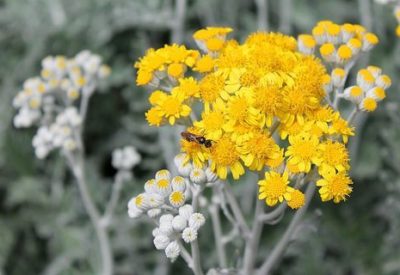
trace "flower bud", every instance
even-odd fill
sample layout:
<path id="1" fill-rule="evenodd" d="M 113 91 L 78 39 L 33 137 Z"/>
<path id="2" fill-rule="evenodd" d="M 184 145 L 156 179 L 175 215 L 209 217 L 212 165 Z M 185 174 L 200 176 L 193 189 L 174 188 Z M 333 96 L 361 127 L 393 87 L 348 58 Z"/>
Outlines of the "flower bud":
<path id="1" fill-rule="evenodd" d="M 180 176 L 175 176 L 172 180 L 172 187 L 173 191 L 179 191 L 184 192 L 186 188 L 186 182 L 184 178 Z"/>
<path id="2" fill-rule="evenodd" d="M 193 183 L 198 184 L 204 184 L 206 181 L 206 175 L 204 171 L 202 169 L 198 168 L 194 168 L 190 173 L 190 179 Z"/>
<path id="3" fill-rule="evenodd" d="M 170 194 L 169 199 L 170 204 L 174 207 L 178 207 L 182 206 L 185 202 L 185 196 L 183 192 L 179 191 L 175 191 Z"/>
<path id="4" fill-rule="evenodd" d="M 165 179 L 170 180 L 171 176 L 171 174 L 168 170 L 164 169 L 162 170 L 160 170 L 156 173 L 155 178 L 157 180 L 161 179 Z"/>
<path id="5" fill-rule="evenodd" d="M 154 238 L 153 242 L 157 250 L 161 250 L 166 249 L 166 247 L 170 244 L 170 240 L 167 236 L 163 235 L 158 235 Z"/>
<path id="6" fill-rule="evenodd" d="M 179 215 L 187 220 L 189 220 L 190 217 L 193 213 L 193 209 L 191 205 L 187 204 L 179 208 Z"/>
<path id="7" fill-rule="evenodd" d="M 190 227 L 195 230 L 197 230 L 202 226 L 204 225 L 205 221 L 205 217 L 200 213 L 194 213 L 190 216 L 189 221 L 189 227 Z"/>
<path id="8" fill-rule="evenodd" d="M 180 232 L 187 226 L 187 220 L 184 218 L 178 215 L 177 217 L 176 215 L 172 221 L 172 226 L 175 231 Z"/>
<path id="9" fill-rule="evenodd" d="M 169 244 L 168 245 L 165 249 L 165 253 L 167 257 L 173 260 L 174 260 L 179 256 L 180 252 L 180 248 L 177 242 L 175 241 L 174 241 Z"/>
<path id="10" fill-rule="evenodd" d="M 190 227 L 188 227 L 184 229 L 182 233 L 182 238 L 186 243 L 190 243 L 197 239 L 197 234 L 198 236 L 197 230 L 194 229 Z"/>

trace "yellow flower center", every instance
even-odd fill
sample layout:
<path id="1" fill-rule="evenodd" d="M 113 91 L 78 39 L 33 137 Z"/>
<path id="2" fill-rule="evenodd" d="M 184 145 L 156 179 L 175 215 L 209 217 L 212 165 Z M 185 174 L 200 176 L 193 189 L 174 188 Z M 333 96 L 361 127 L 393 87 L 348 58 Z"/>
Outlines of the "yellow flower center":
<path id="1" fill-rule="evenodd" d="M 327 56 L 333 54 L 333 53 L 335 50 L 335 48 L 333 44 L 329 43 L 327 43 L 323 44 L 320 48 L 320 52 L 322 56 Z"/>
<path id="2" fill-rule="evenodd" d="M 142 195 L 138 195 L 135 200 L 136 207 L 137 206 L 141 206 L 143 204 L 143 200 L 144 200 Z"/>
<path id="3" fill-rule="evenodd" d="M 338 142 L 327 142 L 324 147 L 322 156 L 325 162 L 326 160 L 327 164 L 335 166 L 336 165 L 343 164 L 341 165 L 346 165 L 348 160 L 348 154 L 343 144 L 342 144 Z"/>
<path id="4" fill-rule="evenodd" d="M 243 121 L 246 117 L 248 109 L 248 103 L 246 99 L 244 98 L 235 98 L 230 104 L 228 112 L 229 116 L 229 117 L 235 120 Z"/>
<path id="5" fill-rule="evenodd" d="M 330 182 L 329 188 L 331 193 L 334 197 L 339 196 L 345 196 L 349 194 L 351 190 L 352 189 L 348 186 L 351 184 L 351 180 L 344 174 L 338 173 L 340 174 L 335 175 L 329 182 Z"/>
<path id="6" fill-rule="evenodd" d="M 271 175 L 268 179 L 265 180 L 265 187 L 264 191 L 268 197 L 274 198 L 278 198 L 286 193 L 287 183 L 279 174 L 275 175 Z"/>
<path id="7" fill-rule="evenodd" d="M 243 86 L 249 87 L 255 85 L 258 81 L 258 76 L 253 72 L 244 72 L 240 77 L 240 82 L 242 85 Z"/>
<path id="8" fill-rule="evenodd" d="M 316 148 L 314 143 L 310 140 L 303 139 L 291 145 L 293 151 L 293 155 L 299 157 L 304 160 L 312 160 L 310 159 L 316 156 L 316 154 L 317 148 Z"/>
<path id="9" fill-rule="evenodd" d="M 161 189 L 167 188 L 169 185 L 169 181 L 166 179 L 161 179 L 157 181 L 157 187 Z"/>
<path id="10" fill-rule="evenodd" d="M 182 64 L 176 63 L 174 63 L 168 66 L 168 74 L 172 76 L 172 77 L 179 78 L 181 75 L 182 77 L 183 71 L 184 69 Z"/>
<path id="11" fill-rule="evenodd" d="M 299 190 L 295 190 L 295 191 L 291 193 L 291 198 L 288 202 L 288 206 L 293 209 L 297 209 L 303 206 L 305 202 L 305 198 L 304 194 L 300 191 Z"/>
<path id="12" fill-rule="evenodd" d="M 223 77 L 219 75 L 206 75 L 208 76 L 204 77 L 200 84 L 200 94 L 203 100 L 207 102 L 213 102 L 217 99 L 220 94 L 220 92 L 224 87 L 225 81 Z"/>
<path id="13" fill-rule="evenodd" d="M 218 51 L 222 49 L 224 42 L 223 40 L 216 38 L 212 38 L 208 40 L 207 39 L 206 45 L 209 50 L 214 51 Z"/>
<path id="14" fill-rule="evenodd" d="M 376 101 L 372 98 L 365 98 L 363 102 L 363 106 L 365 109 L 366 110 L 370 112 L 374 111 L 377 107 L 377 105 Z"/>
<path id="15" fill-rule="evenodd" d="M 163 110 L 166 114 L 171 116 L 177 114 L 179 114 L 181 103 L 177 98 L 169 96 L 164 102 L 163 102 L 161 106 Z"/>
<path id="16" fill-rule="evenodd" d="M 224 118 L 222 113 L 218 112 L 211 112 L 203 116 L 203 121 L 205 129 L 210 131 L 217 130 L 221 129 L 221 125 L 222 126 L 224 122 Z"/>
<path id="17" fill-rule="evenodd" d="M 211 147 L 211 155 L 213 160 L 219 165 L 224 166 L 228 166 L 232 165 L 237 161 L 239 160 L 239 157 L 237 153 L 235 144 L 229 139 L 227 138 L 222 138 Z"/>
<path id="18" fill-rule="evenodd" d="M 346 45 L 341 45 L 338 50 L 338 56 L 342 59 L 347 60 L 351 58 L 352 56 L 352 50 Z"/>
<path id="19" fill-rule="evenodd" d="M 350 91 L 350 95 L 353 97 L 357 97 L 361 96 L 362 92 L 363 92 L 361 88 L 357 86 L 355 86 L 351 88 Z"/>
<path id="20" fill-rule="evenodd" d="M 175 203 L 179 203 L 183 201 L 184 200 L 184 196 L 182 192 L 179 191 L 175 191 L 171 193 L 170 198 L 171 202 Z"/>

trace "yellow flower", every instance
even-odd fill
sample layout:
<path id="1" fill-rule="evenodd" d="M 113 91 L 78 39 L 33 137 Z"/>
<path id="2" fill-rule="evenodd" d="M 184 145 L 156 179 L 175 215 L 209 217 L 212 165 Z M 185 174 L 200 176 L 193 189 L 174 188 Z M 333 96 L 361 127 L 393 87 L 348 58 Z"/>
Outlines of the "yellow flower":
<path id="1" fill-rule="evenodd" d="M 292 165 L 296 165 L 301 172 L 309 172 L 311 168 L 311 164 L 319 165 L 321 162 L 319 147 L 319 140 L 314 136 L 304 133 L 296 136 L 290 136 L 289 139 L 290 146 L 287 149 L 285 156 L 289 156 L 288 163 Z"/>
<path id="2" fill-rule="evenodd" d="M 223 133 L 223 129 L 225 122 L 224 115 L 223 111 L 216 107 L 212 110 L 207 110 L 202 113 L 202 120 L 198 121 L 199 122 L 194 122 L 194 126 L 195 126 L 204 134 L 207 139 L 215 140 L 219 139 L 222 135 Z"/>
<path id="3" fill-rule="evenodd" d="M 206 73 L 211 71 L 214 69 L 215 63 L 214 59 L 209 55 L 203 55 L 202 57 L 197 60 L 194 69 L 194 71 L 198 71 L 200 73 Z"/>
<path id="4" fill-rule="evenodd" d="M 264 125 L 263 117 L 257 109 L 253 107 L 254 100 L 248 95 L 243 94 L 239 94 L 230 97 L 227 102 L 226 107 L 226 112 L 227 124 L 231 127 L 236 124 L 246 124 L 254 126 L 260 126 Z"/>
<path id="5" fill-rule="evenodd" d="M 156 107 L 160 115 L 168 120 L 169 124 L 174 125 L 177 119 L 189 116 L 191 112 L 191 108 L 188 105 L 184 104 L 184 98 L 181 94 L 173 92 L 171 95 L 168 95 L 162 99 L 157 103 L 157 107 Z"/>
<path id="6" fill-rule="evenodd" d="M 162 115 L 157 108 L 153 107 L 147 111 L 145 115 L 148 122 L 150 126 L 157 126 L 157 127 L 161 125 L 163 121 L 163 117 Z"/>
<path id="7" fill-rule="evenodd" d="M 193 77 L 188 77 L 190 78 L 183 78 L 179 79 L 179 86 L 176 87 L 175 90 L 176 88 L 179 93 L 182 93 L 185 99 L 194 98 L 200 97 L 199 96 L 200 87 L 197 82 Z"/>
<path id="8" fill-rule="evenodd" d="M 224 90 L 225 86 L 225 78 L 223 74 L 219 73 L 210 73 L 205 76 L 200 82 L 200 97 L 205 103 L 205 105 L 209 107 L 209 103 L 214 103 L 219 99 L 221 94 Z"/>
<path id="9" fill-rule="evenodd" d="M 261 170 L 267 163 L 269 159 L 278 159 L 280 156 L 280 149 L 275 143 L 273 139 L 266 133 L 260 133 L 259 131 L 255 132 L 255 131 L 247 134 L 245 139 L 239 145 L 238 150 L 241 154 L 241 158 L 246 166 L 253 170 Z"/>
<path id="10" fill-rule="evenodd" d="M 342 143 L 336 141 L 328 140 L 321 143 L 319 147 L 321 151 L 322 167 L 327 166 L 335 169 L 341 171 L 350 169 L 348 152 L 346 148 Z"/>
<path id="11" fill-rule="evenodd" d="M 209 158 L 209 149 L 202 145 L 195 142 L 190 142 L 184 139 L 181 139 L 181 151 L 187 154 L 184 163 L 185 163 L 190 160 L 192 160 L 194 165 L 197 167 L 202 167 L 204 164 Z M 201 135 L 201 131 L 199 129 L 192 127 L 191 127 L 186 130 L 194 134 Z"/>
<path id="12" fill-rule="evenodd" d="M 272 171 L 265 173 L 265 179 L 258 182 L 259 188 L 259 194 L 258 198 L 261 200 L 265 199 L 267 206 L 274 206 L 279 202 L 283 202 L 284 199 L 290 201 L 291 197 L 291 193 L 293 190 L 293 188 L 289 186 L 288 173 L 284 172 L 282 175 L 276 172 Z"/>
<path id="13" fill-rule="evenodd" d="M 302 207 L 305 203 L 305 195 L 299 190 L 295 189 L 290 195 L 291 198 L 289 199 L 287 203 L 290 208 L 294 209 L 298 209 Z M 310 183 L 308 184 L 312 184 L 314 183 Z"/>
<path id="14" fill-rule="evenodd" d="M 350 186 L 352 183 L 351 179 L 343 172 L 333 173 L 327 174 L 321 179 L 317 181 L 317 186 L 322 187 L 318 190 L 323 202 L 327 201 L 332 200 L 336 203 L 346 200 L 346 198 L 352 191 L 352 187 Z"/>
<path id="15" fill-rule="evenodd" d="M 164 92 L 160 90 L 155 90 L 154 93 L 153 91 L 149 97 L 149 101 L 153 106 L 158 104 L 158 103 L 163 101 L 164 100 L 165 100 L 168 95 Z"/>
<path id="16" fill-rule="evenodd" d="M 350 136 L 354 136 L 354 128 L 349 126 L 347 121 L 340 117 L 340 115 L 337 111 L 334 116 L 332 123 L 329 129 L 329 134 L 332 135 L 341 135 L 342 139 L 345 144 L 348 142 L 348 137 Z"/>
<path id="17" fill-rule="evenodd" d="M 211 170 L 215 173 L 222 179 L 226 179 L 228 171 L 228 168 L 232 173 L 233 179 L 238 179 L 245 172 L 243 167 L 240 161 L 240 156 L 236 145 L 229 136 L 225 135 L 220 139 L 218 141 L 214 142 L 210 149 L 210 164 Z"/>

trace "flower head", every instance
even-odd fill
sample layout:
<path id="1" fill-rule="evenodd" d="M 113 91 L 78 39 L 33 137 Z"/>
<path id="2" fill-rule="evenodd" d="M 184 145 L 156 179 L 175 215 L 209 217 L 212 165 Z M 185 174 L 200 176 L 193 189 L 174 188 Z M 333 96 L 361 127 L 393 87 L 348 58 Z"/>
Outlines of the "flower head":
<path id="1" fill-rule="evenodd" d="M 258 198 L 261 200 L 265 200 L 267 205 L 272 206 L 276 205 L 279 202 L 283 202 L 283 200 L 291 200 L 291 193 L 293 189 L 289 185 L 288 173 L 284 172 L 282 175 L 276 172 L 273 171 L 265 173 L 265 179 L 258 182 L 259 188 L 259 194 Z"/>

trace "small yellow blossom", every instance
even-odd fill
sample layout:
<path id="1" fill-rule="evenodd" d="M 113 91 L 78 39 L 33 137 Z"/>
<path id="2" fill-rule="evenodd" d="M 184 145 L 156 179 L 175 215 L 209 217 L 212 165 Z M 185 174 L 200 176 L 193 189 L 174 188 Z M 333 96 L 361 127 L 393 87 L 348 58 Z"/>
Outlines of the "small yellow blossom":
<path id="1" fill-rule="evenodd" d="M 352 189 L 351 185 L 352 183 L 351 179 L 343 172 L 338 172 L 336 173 L 326 174 L 325 177 L 317 181 L 317 186 L 320 187 L 319 191 L 322 201 L 327 201 L 332 200 L 336 203 L 346 200 L 346 197 L 351 193 Z"/>
<path id="2" fill-rule="evenodd" d="M 291 198 L 289 199 L 287 203 L 290 208 L 294 209 L 298 209 L 302 207 L 305 203 L 305 195 L 299 190 L 295 189 L 290 195 Z M 309 183 L 312 184 L 314 183 Z"/>
<path id="3" fill-rule="evenodd" d="M 258 181 L 259 189 L 259 194 L 258 198 L 265 201 L 268 206 L 273 206 L 280 202 L 284 200 L 290 201 L 293 188 L 289 186 L 288 172 L 284 172 L 282 175 L 276 172 L 273 171 L 265 173 L 265 179 Z"/>

